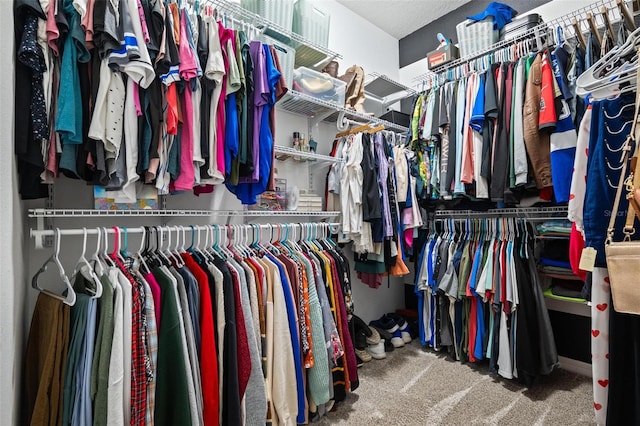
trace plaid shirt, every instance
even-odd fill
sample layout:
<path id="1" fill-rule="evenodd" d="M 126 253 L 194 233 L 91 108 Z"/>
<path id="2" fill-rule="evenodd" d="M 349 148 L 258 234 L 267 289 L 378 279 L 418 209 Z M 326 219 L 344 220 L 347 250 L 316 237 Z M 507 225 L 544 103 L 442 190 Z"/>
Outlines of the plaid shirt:
<path id="1" fill-rule="evenodd" d="M 150 360 L 150 366 L 151 374 L 148 378 L 147 387 L 146 425 L 154 425 L 155 395 L 155 389 L 156 385 L 155 374 L 157 362 L 158 338 L 157 332 L 154 301 L 149 284 L 144 281 L 145 299 L 145 307 L 144 311 L 146 315 L 147 330 L 146 337 L 147 348 Z"/>
<path id="2" fill-rule="evenodd" d="M 146 317 L 143 312 L 143 307 L 145 304 L 144 287 L 141 281 L 131 273 L 134 265 L 134 258 L 127 257 L 123 266 L 119 261 L 118 263 L 125 275 L 132 285 L 132 334 L 131 357 L 132 361 L 131 368 L 131 426 L 145 425 L 147 392 L 147 376 L 148 358 L 145 343 L 145 339 Z"/>

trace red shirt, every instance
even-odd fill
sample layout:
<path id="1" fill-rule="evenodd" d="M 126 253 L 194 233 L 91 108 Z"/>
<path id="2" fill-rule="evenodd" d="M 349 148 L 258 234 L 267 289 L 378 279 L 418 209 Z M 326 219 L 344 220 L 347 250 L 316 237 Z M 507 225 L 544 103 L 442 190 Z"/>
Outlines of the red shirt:
<path id="1" fill-rule="evenodd" d="M 219 383 L 217 359 L 217 351 L 214 332 L 214 323 L 211 296 L 209 286 L 208 276 L 193 259 L 189 254 L 183 253 L 182 256 L 187 267 L 195 277 L 198 283 L 200 298 L 200 325 L 201 337 L 200 360 L 200 367 L 203 401 L 203 415 L 204 425 L 219 425 Z"/>

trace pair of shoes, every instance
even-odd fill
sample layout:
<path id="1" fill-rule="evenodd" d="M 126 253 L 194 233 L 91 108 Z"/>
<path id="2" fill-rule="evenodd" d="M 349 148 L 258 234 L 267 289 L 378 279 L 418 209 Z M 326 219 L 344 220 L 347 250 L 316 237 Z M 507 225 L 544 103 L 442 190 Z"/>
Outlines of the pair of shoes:
<path id="1" fill-rule="evenodd" d="M 356 345 L 363 348 L 367 345 L 377 345 L 380 341 L 380 336 L 378 332 L 375 328 L 371 327 L 364 322 L 361 318 L 355 315 L 352 315 L 352 319 L 354 328 L 356 335 Z M 366 345 L 361 343 L 361 336 L 366 336 Z"/>
<path id="2" fill-rule="evenodd" d="M 386 357 L 385 346 L 385 340 L 381 338 L 378 344 L 368 346 L 366 350 L 370 355 L 373 359 L 385 359 Z"/>
<path id="3" fill-rule="evenodd" d="M 380 319 L 370 322 L 370 324 L 385 331 L 391 335 L 391 342 L 395 348 L 403 347 L 405 343 L 403 339 L 402 333 L 399 326 L 394 319 L 383 315 Z"/>
<path id="4" fill-rule="evenodd" d="M 405 318 L 398 314 L 394 313 L 390 313 L 385 315 L 394 320 L 398 326 L 401 333 L 402 340 L 406 344 L 411 343 L 412 339 L 409 325 Z"/>
<path id="5" fill-rule="evenodd" d="M 372 360 L 372 356 L 368 353 L 366 349 L 357 349 L 356 347 L 355 351 L 357 359 L 361 360 L 363 362 L 369 362 Z"/>

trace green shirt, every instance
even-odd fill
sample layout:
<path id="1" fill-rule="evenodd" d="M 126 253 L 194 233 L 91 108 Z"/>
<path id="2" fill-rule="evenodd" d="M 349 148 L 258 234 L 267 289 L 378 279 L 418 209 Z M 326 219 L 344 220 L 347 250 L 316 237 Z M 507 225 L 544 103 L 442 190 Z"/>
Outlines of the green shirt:
<path id="1" fill-rule="evenodd" d="M 152 272 L 161 288 L 162 294 L 160 311 L 162 320 L 158 335 L 158 347 L 156 377 L 155 414 L 155 424 L 159 426 L 166 425 L 171 426 L 175 425 L 188 426 L 192 424 L 189 401 L 187 374 L 185 367 L 184 351 L 179 347 L 183 344 L 181 338 L 179 315 L 177 302 L 178 298 L 170 277 L 161 268 L 155 268 Z"/>

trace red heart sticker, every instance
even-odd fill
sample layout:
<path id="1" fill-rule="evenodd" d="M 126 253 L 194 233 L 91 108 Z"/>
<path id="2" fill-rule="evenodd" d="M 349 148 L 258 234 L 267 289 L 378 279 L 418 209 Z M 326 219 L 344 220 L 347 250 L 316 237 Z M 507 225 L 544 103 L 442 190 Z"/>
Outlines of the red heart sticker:
<path id="1" fill-rule="evenodd" d="M 594 337 L 598 337 L 600 333 L 600 331 L 598 330 L 592 330 L 591 332 L 593 336 Z"/>
<path id="2" fill-rule="evenodd" d="M 589 149 L 587 147 L 585 150 L 585 155 L 589 156 L 588 155 L 588 153 Z"/>
<path id="3" fill-rule="evenodd" d="M 596 402 L 594 402 L 594 406 L 595 410 L 600 410 L 602 407 L 602 405 Z"/>
<path id="4" fill-rule="evenodd" d="M 608 305 L 607 303 L 603 303 L 601 304 L 597 304 L 596 307 L 599 311 L 605 311 L 607 309 Z"/>
<path id="5" fill-rule="evenodd" d="M 599 385 L 603 387 L 607 387 L 609 383 L 609 380 L 607 379 L 603 379 L 605 380 L 598 380 Z"/>
<path id="6" fill-rule="evenodd" d="M 609 355 L 608 352 L 605 356 L 606 359 L 609 359 Z"/>
<path id="7" fill-rule="evenodd" d="M 604 281 L 609 284 L 610 282 L 610 280 L 608 276 L 604 278 Z"/>
<path id="8" fill-rule="evenodd" d="M 575 199 L 575 195 L 574 194 L 570 194 L 569 199 L 570 200 L 571 200 Z"/>

